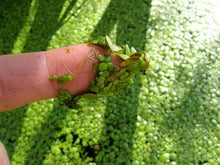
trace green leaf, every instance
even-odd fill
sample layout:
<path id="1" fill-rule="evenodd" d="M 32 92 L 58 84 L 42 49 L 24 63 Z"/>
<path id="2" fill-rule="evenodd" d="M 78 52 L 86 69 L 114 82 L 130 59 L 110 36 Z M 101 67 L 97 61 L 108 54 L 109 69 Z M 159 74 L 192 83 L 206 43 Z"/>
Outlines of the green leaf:
<path id="1" fill-rule="evenodd" d="M 62 101 L 66 100 L 70 100 L 72 98 L 71 94 L 64 90 L 60 89 L 59 91 L 58 89 L 58 95 L 59 93 L 58 98 L 59 99 Z"/>
<path id="2" fill-rule="evenodd" d="M 131 51 L 128 45 L 126 43 L 125 48 L 125 52 L 127 56 L 128 54 L 128 57 L 131 53 Z"/>
<path id="3" fill-rule="evenodd" d="M 58 85 L 62 85 L 64 83 L 73 79 L 73 76 L 68 74 L 67 74 L 65 75 L 64 75 L 58 79 Z"/>
<path id="4" fill-rule="evenodd" d="M 83 94 L 81 97 L 82 99 L 86 99 L 90 101 L 94 101 L 98 99 L 98 96 L 96 94 L 88 93 L 87 94 Z"/>
<path id="5" fill-rule="evenodd" d="M 51 81 L 55 81 L 59 78 L 55 75 L 52 76 L 48 78 L 50 79 L 49 80 Z"/>
<path id="6" fill-rule="evenodd" d="M 103 62 L 101 63 L 100 63 L 98 68 L 100 72 L 101 71 L 107 70 L 107 66 L 108 68 L 107 63 Z"/>
<path id="7" fill-rule="evenodd" d="M 101 36 L 99 36 L 95 44 L 102 46 L 106 46 L 106 44 L 105 37 Z"/>
<path id="8" fill-rule="evenodd" d="M 133 47 L 131 47 L 131 54 L 135 54 L 137 52 L 135 48 Z"/>
<path id="9" fill-rule="evenodd" d="M 128 59 L 130 57 L 127 55 L 118 53 L 114 53 L 114 54 L 124 60 Z"/>
<path id="10" fill-rule="evenodd" d="M 107 45 L 111 51 L 112 52 L 114 52 L 113 45 L 112 41 L 111 40 L 107 35 L 106 38 Z"/>

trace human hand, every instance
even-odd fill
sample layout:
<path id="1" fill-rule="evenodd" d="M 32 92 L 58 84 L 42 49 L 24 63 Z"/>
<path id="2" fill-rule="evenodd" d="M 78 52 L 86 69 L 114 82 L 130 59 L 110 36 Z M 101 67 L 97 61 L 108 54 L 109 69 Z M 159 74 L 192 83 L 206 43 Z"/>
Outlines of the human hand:
<path id="1" fill-rule="evenodd" d="M 6 55 L 0 56 L 0 111 L 4 111 L 16 108 L 27 104 L 36 101 L 57 97 L 58 95 L 58 90 L 62 89 L 67 91 L 73 95 L 88 91 L 90 84 L 91 80 L 94 79 L 95 75 L 93 68 L 93 65 L 98 62 L 97 58 L 99 54 L 110 54 L 103 49 L 94 45 L 82 44 L 80 45 L 75 45 L 51 50 L 47 51 L 27 53 L 20 54 L 14 55 Z M 72 80 L 67 82 L 60 85 L 56 82 L 51 82 L 48 78 L 54 75 L 61 77 L 67 74 L 74 76 Z M 111 54 L 113 63 L 119 66 L 120 60 Z"/>

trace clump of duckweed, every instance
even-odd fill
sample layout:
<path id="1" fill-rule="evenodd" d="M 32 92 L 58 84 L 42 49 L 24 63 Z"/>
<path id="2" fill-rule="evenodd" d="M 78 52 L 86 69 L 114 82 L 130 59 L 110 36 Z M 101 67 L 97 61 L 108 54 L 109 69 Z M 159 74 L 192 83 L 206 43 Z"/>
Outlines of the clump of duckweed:
<path id="1" fill-rule="evenodd" d="M 62 85 L 64 83 L 69 81 L 73 79 L 73 76 L 68 74 L 64 75 L 62 77 L 58 78 L 58 85 Z"/>
<path id="2" fill-rule="evenodd" d="M 51 81 L 57 81 L 58 85 L 61 85 L 67 82 L 72 80 L 73 78 L 73 76 L 69 74 L 66 74 L 60 77 L 58 77 L 55 75 L 50 76 L 49 79 Z"/>
<path id="3" fill-rule="evenodd" d="M 105 37 L 99 37 L 97 40 L 90 42 L 99 46 L 100 46 L 110 53 L 112 53 L 118 57 L 121 61 L 119 66 L 115 66 L 112 61 L 112 58 L 110 54 L 100 54 L 98 57 L 99 63 L 94 65 L 95 75 L 95 79 L 91 81 L 90 86 L 90 94 L 85 94 L 77 96 L 73 96 L 72 103 L 75 104 L 78 99 L 84 98 L 88 98 L 90 101 L 92 97 L 95 98 L 101 95 L 107 96 L 111 96 L 125 89 L 133 83 L 136 74 L 142 72 L 143 73 L 149 67 L 149 63 L 146 58 L 146 54 L 143 52 L 137 52 L 133 47 L 131 48 L 127 45 L 123 46 L 118 50 L 114 50 L 113 44 L 110 38 L 107 36 Z M 65 100 L 66 103 L 70 104 L 72 100 Z M 58 83 L 59 81 L 61 79 L 58 79 Z"/>
<path id="4" fill-rule="evenodd" d="M 59 90 L 58 91 L 58 98 L 62 101 L 66 100 L 71 99 L 71 95 L 66 91 L 61 89 Z"/>
<path id="5" fill-rule="evenodd" d="M 55 75 L 52 76 L 48 78 L 50 79 L 48 80 L 53 81 L 57 81 L 58 79 L 59 78 Z"/>

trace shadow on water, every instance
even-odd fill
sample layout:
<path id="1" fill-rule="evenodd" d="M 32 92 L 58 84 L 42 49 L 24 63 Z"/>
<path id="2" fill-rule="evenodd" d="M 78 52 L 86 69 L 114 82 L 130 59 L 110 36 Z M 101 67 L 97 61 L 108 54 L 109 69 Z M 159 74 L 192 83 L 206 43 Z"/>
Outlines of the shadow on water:
<path id="1" fill-rule="evenodd" d="M 27 38 L 26 44 L 24 47 L 24 52 L 35 51 L 41 51 L 46 50 L 47 47 L 52 37 L 59 28 L 67 21 L 69 13 L 77 1 L 76 0 L 72 0 L 69 4 L 61 18 L 59 18 L 66 0 L 58 0 L 60 1 L 52 0 L 50 1 L 38 0 L 38 7 L 34 20 L 33 24 L 31 26 L 30 32 L 28 37 Z"/>
<path id="2" fill-rule="evenodd" d="M 14 150 L 17 145 L 17 139 L 20 137 L 25 115 L 28 106 L 24 106 L 15 110 L 0 113 L 0 140 L 2 141 L 6 148 L 10 159 L 15 151 Z"/>
<path id="3" fill-rule="evenodd" d="M 111 32 L 115 27 L 116 25 L 116 44 L 119 45 L 127 44 L 134 47 L 138 50 L 141 51 L 145 48 L 146 38 L 147 25 L 150 12 L 151 4 L 151 0 L 129 0 L 131 1 L 123 0 L 111 0 L 111 1 L 98 24 L 95 28 L 95 30 L 91 35 L 92 38 L 96 38 L 102 35 L 109 35 Z"/>
<path id="4" fill-rule="evenodd" d="M 48 112 L 47 117 L 43 120 L 45 121 L 37 131 L 35 135 L 29 139 L 29 147 L 28 145 L 29 150 L 25 151 L 27 155 L 26 156 L 25 162 L 24 164 L 26 165 L 43 164 L 43 160 L 44 160 L 46 155 L 48 154 L 51 149 L 52 144 L 54 144 L 55 140 L 58 139 L 60 140 L 57 134 L 62 128 L 63 124 L 63 122 L 68 112 L 68 108 L 62 105 L 58 102 L 54 102 L 53 105 L 53 109 L 49 114 Z"/>
<path id="5" fill-rule="evenodd" d="M 135 130 L 137 118 L 137 110 L 139 106 L 138 102 L 138 98 L 140 85 L 140 79 L 138 75 L 134 84 L 130 88 L 115 96 L 111 97 L 107 100 L 106 108 L 104 118 L 104 125 L 99 141 L 99 145 L 101 146 L 101 150 L 96 153 L 95 161 L 99 164 L 131 164 L 132 160 L 131 154 L 132 154 L 133 141 L 133 137 Z"/>
<path id="6" fill-rule="evenodd" d="M 60 14 L 63 8 L 64 4 L 66 0 L 55 1 L 55 0 L 49 1 L 39 0 L 38 5 L 39 5 L 35 17 L 35 19 L 33 23 L 25 46 L 24 47 L 24 52 L 33 51 L 39 51 L 46 50 L 47 47 L 51 38 L 60 27 L 67 21 L 69 17 L 69 13 L 72 9 L 77 1 L 76 0 L 72 0 L 66 8 L 61 18 L 60 19 Z M 43 164 L 44 157 L 50 150 L 51 145 L 54 144 L 54 140 L 58 137 L 56 133 L 60 130 L 57 130 L 59 123 L 64 120 L 69 110 L 63 105 L 55 105 L 54 109 L 47 116 L 45 122 L 37 132 L 31 139 L 32 143 L 29 147 L 31 151 L 26 151 L 27 155 L 25 160 L 25 164 Z"/>
<path id="7" fill-rule="evenodd" d="M 29 9 L 31 5 L 31 1 L 29 0 L 22 0 L 22 2 L 18 1 L 8 0 L 1 0 L 0 3 L 0 54 L 8 54 L 12 53 L 12 50 L 15 42 L 20 31 L 23 27 L 27 17 L 29 13 Z"/>
<path id="8" fill-rule="evenodd" d="M 175 148 L 172 152 L 178 157 L 178 159 L 174 158 L 173 162 L 174 161 L 181 164 L 186 164 L 190 162 L 194 164 L 205 164 L 209 162 L 209 158 L 207 158 L 207 153 L 210 153 L 209 148 L 207 148 L 206 140 L 216 135 L 217 126 L 212 121 L 217 119 L 217 109 L 219 102 L 215 105 L 217 103 L 211 103 L 212 98 L 210 94 L 210 90 L 213 89 L 219 90 L 220 86 L 216 84 L 219 84 L 218 76 L 216 71 L 210 70 L 213 68 L 219 68 L 220 64 L 216 59 L 210 58 L 213 52 L 217 52 L 219 41 L 218 41 L 215 47 L 211 51 L 207 53 L 205 49 L 201 50 L 204 55 L 200 61 L 198 65 L 193 71 L 193 79 L 188 78 L 181 83 L 181 79 L 184 75 L 182 75 L 184 68 L 180 71 L 181 73 L 175 78 L 180 80 L 177 84 L 178 85 L 184 84 L 186 80 L 193 82 L 187 88 L 181 100 L 179 105 L 174 105 L 173 111 L 170 111 L 165 118 L 164 117 L 160 126 L 160 130 L 163 135 L 174 138 Z M 203 148 L 201 151 L 198 151 L 197 145 Z M 217 82 L 213 87 L 212 82 Z M 169 104 L 175 104 L 175 100 Z M 179 87 L 175 88 L 178 89 Z"/>
<path id="9" fill-rule="evenodd" d="M 132 155 L 133 137 L 135 130 L 137 118 L 138 100 L 139 91 L 140 85 L 140 77 L 137 77 L 134 85 L 123 93 L 117 95 L 113 97 L 110 97 L 107 101 L 105 114 L 104 119 L 104 126 L 100 138 L 99 143 L 102 149 L 96 153 L 95 161 L 99 164 L 131 164 L 132 160 Z M 151 4 L 151 0 L 139 0 L 137 1 L 133 0 L 129 1 L 123 0 L 111 0 L 101 19 L 95 28 L 94 32 L 90 36 L 95 39 L 100 36 L 109 35 L 116 26 L 116 44 L 119 45 L 127 44 L 134 47 L 138 50 L 144 50 L 146 42 L 146 35 L 148 20 L 150 12 Z"/>

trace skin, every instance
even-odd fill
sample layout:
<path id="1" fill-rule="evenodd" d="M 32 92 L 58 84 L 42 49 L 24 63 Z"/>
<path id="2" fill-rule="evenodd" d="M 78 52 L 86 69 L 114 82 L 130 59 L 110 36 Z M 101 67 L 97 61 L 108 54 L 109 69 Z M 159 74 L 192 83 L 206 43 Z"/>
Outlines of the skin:
<path id="1" fill-rule="evenodd" d="M 9 156 L 8 158 L 7 152 L 4 146 L 1 142 L 0 140 L 0 164 L 3 165 L 10 165 Z"/>

